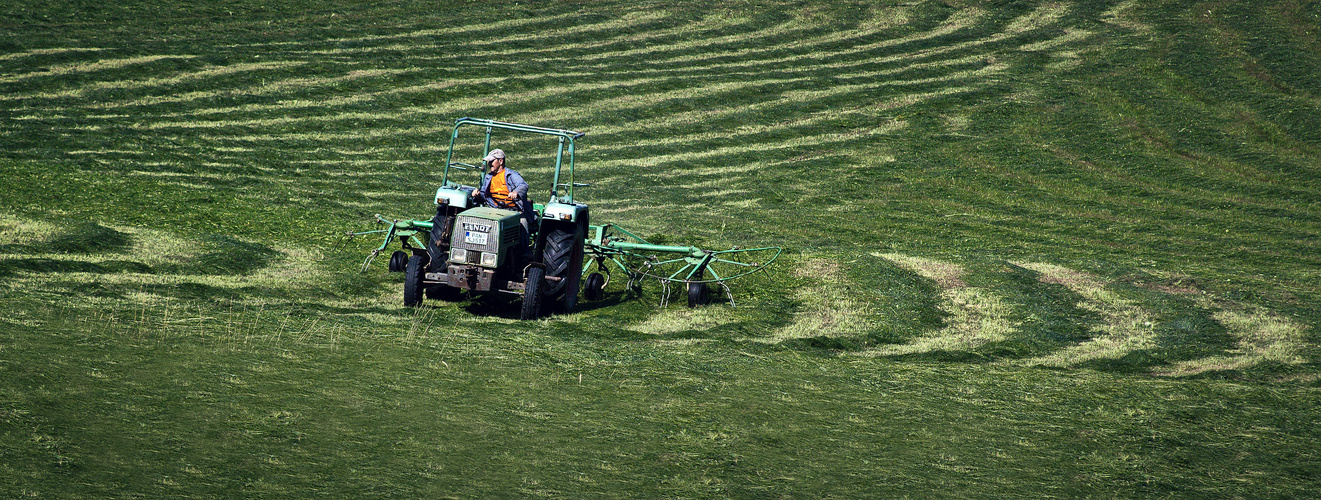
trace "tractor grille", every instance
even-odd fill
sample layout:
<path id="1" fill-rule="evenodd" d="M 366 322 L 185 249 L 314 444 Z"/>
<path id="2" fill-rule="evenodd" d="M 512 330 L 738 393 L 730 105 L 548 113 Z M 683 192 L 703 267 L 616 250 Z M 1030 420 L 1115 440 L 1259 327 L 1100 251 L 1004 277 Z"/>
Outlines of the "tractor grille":
<path id="1" fill-rule="evenodd" d="M 457 217 L 452 235 L 450 262 L 458 264 L 480 264 L 491 268 L 491 256 L 484 263 L 481 259 L 481 254 L 489 254 L 495 257 L 495 267 L 504 262 L 505 254 L 515 249 L 521 234 L 517 212 L 486 208 L 478 208 L 466 211 Z"/>

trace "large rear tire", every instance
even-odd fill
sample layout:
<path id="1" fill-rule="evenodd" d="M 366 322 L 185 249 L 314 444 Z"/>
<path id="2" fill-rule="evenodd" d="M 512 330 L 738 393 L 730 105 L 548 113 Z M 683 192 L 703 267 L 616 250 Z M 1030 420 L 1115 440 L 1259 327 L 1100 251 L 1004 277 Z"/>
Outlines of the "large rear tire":
<path id="1" fill-rule="evenodd" d="M 542 268 L 534 266 L 528 269 L 525 279 L 520 319 L 525 320 L 537 319 L 540 314 L 540 310 L 545 272 Z"/>
<path id="2" fill-rule="evenodd" d="M 572 226 L 558 225 L 547 234 L 542 255 L 547 268 L 546 275 L 562 278 L 557 283 L 548 288 L 546 295 L 554 300 L 562 300 L 563 312 L 568 313 L 575 309 L 582 278 L 582 267 L 584 248 L 585 224 L 580 223 Z"/>
<path id="3" fill-rule="evenodd" d="M 410 307 L 417 306 L 421 304 L 425 296 L 424 284 L 425 268 L 429 259 L 426 255 L 414 255 L 408 258 L 405 269 L 404 296 L 404 305 Z"/>
<path id="4" fill-rule="evenodd" d="M 427 251 L 430 257 L 434 257 L 437 261 L 431 262 L 429 258 L 427 264 L 430 271 L 442 271 L 445 265 L 445 261 L 449 254 L 450 242 L 456 212 L 451 208 L 447 210 L 438 210 L 432 221 L 433 226 L 428 236 Z"/>

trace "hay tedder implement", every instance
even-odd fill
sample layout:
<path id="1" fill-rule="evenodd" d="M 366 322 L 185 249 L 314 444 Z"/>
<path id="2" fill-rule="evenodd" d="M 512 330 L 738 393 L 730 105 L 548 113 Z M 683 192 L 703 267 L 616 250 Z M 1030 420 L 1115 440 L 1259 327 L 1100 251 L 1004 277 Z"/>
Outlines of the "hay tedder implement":
<path id="1" fill-rule="evenodd" d="M 654 244 L 614 224 L 591 225 L 588 206 L 575 200 L 574 188 L 589 186 L 574 181 L 575 140 L 582 138 L 583 133 L 463 117 L 455 122 L 440 188 L 435 192 L 436 212 L 430 220 L 392 220 L 377 214 L 376 223 L 389 225 L 384 229 L 349 233 L 353 236 L 384 233 L 384 241 L 363 263 L 364 272 L 375 258 L 397 240 L 402 248 L 391 253 L 388 270 L 404 273 L 404 305 L 417 306 L 425 299 L 458 301 L 467 293 L 502 292 L 522 296 L 520 318 L 533 320 L 542 314 L 542 303 L 558 305 L 564 313 L 574 310 L 580 292 L 586 300 L 601 300 L 615 270 L 629 277 L 626 288 L 634 289 L 650 278 L 664 286 L 663 302 L 668 300 L 671 285 L 679 284 L 686 292 L 690 308 L 707 303 L 712 287 L 719 286 L 732 303 L 734 298 L 726 282 L 764 269 L 780 256 L 780 247 L 740 248 L 709 250 L 687 245 Z M 454 160 L 460 130 L 466 127 L 485 128 L 485 140 L 480 158 L 490 152 L 493 131 L 546 135 L 558 139 L 551 190 L 545 204 L 529 201 L 531 210 L 506 209 L 478 203 L 475 193 L 479 188 L 454 182 L 458 172 L 485 168 Z M 526 229 L 521 218 L 529 218 Z"/>

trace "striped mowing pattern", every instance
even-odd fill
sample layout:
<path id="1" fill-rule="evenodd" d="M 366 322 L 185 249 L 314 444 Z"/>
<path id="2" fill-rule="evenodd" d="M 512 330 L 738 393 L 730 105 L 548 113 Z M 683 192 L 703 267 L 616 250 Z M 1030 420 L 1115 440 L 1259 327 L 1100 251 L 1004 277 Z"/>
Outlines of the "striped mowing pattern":
<path id="1" fill-rule="evenodd" d="M 1085 41 L 1081 31 L 1061 31 L 1069 13 L 1065 4 L 1048 4 L 1019 17 L 1002 18 L 980 9 L 948 11 L 910 6 L 869 7 L 859 19 L 845 20 L 785 10 L 758 17 L 716 11 L 697 19 L 662 8 L 640 9 L 607 18 L 584 18 L 569 12 L 544 16 L 292 42 L 252 40 L 206 48 L 164 45 L 158 54 L 131 55 L 80 46 L 1 54 L 0 99 L 11 121 L 0 130 L 0 139 L 40 128 L 45 135 L 65 137 L 55 153 L 70 158 L 96 159 L 112 169 L 150 161 L 187 173 L 240 164 L 277 170 L 291 164 L 316 169 L 352 164 L 389 171 L 429 171 L 455 117 L 470 115 L 590 130 L 583 157 L 612 158 L 594 166 L 593 177 L 613 178 L 613 165 L 687 166 L 675 175 L 690 183 L 719 173 L 717 159 L 738 156 L 745 171 L 780 163 L 793 151 L 844 148 L 903 126 L 903 111 L 951 95 L 993 91 L 1012 64 L 996 56 L 1017 47 L 1064 52 Z M 127 128 L 148 135 L 134 144 L 101 145 L 96 133 Z M 813 110 L 788 121 L 760 122 L 755 116 L 780 115 L 795 107 Z M 823 125 L 843 116 L 859 123 L 843 130 Z M 41 60 L 57 56 L 66 62 L 43 67 Z M 29 148 L 14 153 L 46 156 L 47 151 Z"/>
<path id="2" fill-rule="evenodd" d="M 1141 3 L 1131 0 L 1111 4 L 1096 20 L 1082 16 L 1088 2 L 1041 2 L 1023 9 L 949 6 L 935 2 L 851 6 L 850 15 L 821 15 L 791 6 L 773 6 L 757 11 L 641 6 L 604 15 L 576 10 L 498 19 L 424 19 L 408 25 L 361 27 L 362 33 L 249 35 L 241 40 L 182 39 L 145 44 L 136 51 L 73 45 L 0 53 L 0 141 L 9 158 L 69 162 L 96 176 L 127 178 L 197 193 L 216 191 L 257 204 L 332 205 L 345 214 L 426 210 L 455 117 L 475 116 L 587 131 L 588 139 L 580 143 L 578 178 L 600 186 L 582 190 L 599 222 L 617 220 L 663 232 L 738 219 L 740 215 L 817 203 L 844 223 L 815 230 L 826 239 L 832 231 L 855 230 L 853 218 L 887 202 L 883 194 L 844 203 L 819 193 L 843 170 L 884 178 L 891 163 L 922 155 L 891 150 L 892 137 L 937 122 L 931 142 L 968 136 L 980 127 L 971 107 L 1036 101 L 1041 80 L 1073 78 L 1102 43 L 1142 44 L 1152 28 L 1133 15 Z M 1035 237 L 1078 221 L 1119 219 L 1105 203 L 1075 204 L 1059 200 L 1106 200 L 1137 185 L 1167 198 L 1215 199 L 1213 190 L 1187 186 L 1150 174 L 1080 159 L 1076 174 L 1106 183 L 1037 175 L 1021 193 L 1007 181 L 1019 179 L 1011 164 L 978 165 L 981 177 L 933 176 L 928 187 L 947 196 L 918 208 L 1002 235 L 1006 241 Z M 1021 306 L 994 289 L 967 285 L 957 265 L 895 253 L 873 254 L 937 284 L 947 324 L 916 338 L 863 350 L 865 355 L 894 356 L 977 349 L 1016 339 Z M 1032 365 L 1075 366 L 1148 348 L 1157 336 L 1149 307 L 1106 291 L 1104 282 L 1058 266 L 1020 261 L 1012 265 L 1038 274 L 1043 284 L 1063 286 L 1084 299 L 1078 308 L 1101 317 L 1090 338 L 1017 360 Z M 807 257 L 795 277 L 822 282 L 794 290 L 801 308 L 765 341 L 780 342 L 823 336 L 844 337 L 872 327 L 877 306 L 844 291 L 852 284 L 844 271 L 830 259 Z M 1168 369 L 1173 375 L 1261 363 L 1297 363 L 1302 328 L 1271 312 L 1247 308 L 1210 314 L 1242 343 L 1236 353 L 1182 361 Z M 548 184 L 551 165 L 545 142 L 500 135 L 497 146 L 513 153 L 512 163 L 535 183 Z M 637 327 L 642 332 L 669 333 L 707 327 L 722 320 L 714 312 L 669 312 Z M 1225 183 L 1284 176 L 1267 168 L 1222 160 L 1205 162 L 1202 178 Z M 1244 199 L 1238 204 L 1307 214 L 1301 202 Z M 1013 223 L 1024 220 L 985 209 L 1008 205 L 1036 214 L 1029 229 Z M 1201 210 L 1192 204 L 1159 208 L 1173 219 L 1197 219 Z M 1185 230 L 1189 240 L 1212 241 L 1222 227 L 1209 224 Z M 1246 119 L 1234 132 L 1246 137 L 1279 133 Z M 1064 159 L 1074 153 L 1049 142 L 1025 145 Z M 777 185 L 775 200 L 748 195 L 753 183 Z M 1276 227 L 1302 233 L 1311 226 L 1281 216 Z M 1135 126 L 1133 133 L 1157 144 L 1170 139 Z M 458 160 L 476 163 L 479 145 L 467 144 Z M 1100 87 L 1094 100 L 1126 104 Z M 1086 237 L 1061 235 L 1063 244 L 1087 245 Z M 1289 98 L 1315 105 L 1317 100 L 1300 91 Z"/>

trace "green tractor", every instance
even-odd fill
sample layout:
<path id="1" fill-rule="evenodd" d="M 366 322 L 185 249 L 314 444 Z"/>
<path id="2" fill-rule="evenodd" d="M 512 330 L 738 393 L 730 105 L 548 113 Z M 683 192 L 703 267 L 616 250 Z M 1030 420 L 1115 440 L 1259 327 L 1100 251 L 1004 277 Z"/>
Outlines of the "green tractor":
<path id="1" fill-rule="evenodd" d="M 405 273 L 404 305 L 417 306 L 426 298 L 452 301 L 461 299 L 464 292 L 503 292 L 522 296 L 521 319 L 539 318 L 544 302 L 558 302 L 566 313 L 576 306 L 582 274 L 584 245 L 589 219 L 588 207 L 573 200 L 573 190 L 578 184 L 573 183 L 574 141 L 585 134 L 576 132 L 463 117 L 455 122 L 440 188 L 435 192 L 436 214 L 430 221 L 397 221 L 392 227 L 394 235 L 402 241 L 403 250 L 392 253 L 389 270 Z M 545 203 L 533 203 L 533 216 L 525 230 L 520 223 L 520 211 L 477 205 L 472 194 L 479 188 L 454 181 L 460 171 L 486 169 L 473 164 L 455 161 L 455 147 L 460 131 L 466 127 L 485 128 L 484 158 L 491 149 L 491 132 L 502 130 L 551 136 L 558 139 L 552 187 Z M 425 244 L 419 246 L 415 236 L 425 235 Z"/>
<path id="2" fill-rule="evenodd" d="M 589 225 L 589 207 L 574 200 L 574 188 L 588 186 L 574 182 L 575 141 L 585 135 L 577 132 L 463 117 L 455 122 L 440 188 L 435 192 L 436 212 L 431 220 L 389 220 L 377 214 L 377 222 L 390 225 L 389 229 L 349 233 L 349 237 L 384 232 L 385 240 L 364 262 L 363 270 L 397 238 L 403 249 L 391 253 L 389 271 L 405 273 L 403 297 L 405 306 L 420 306 L 425 299 L 459 301 L 467 294 L 497 292 L 519 295 L 522 299 L 520 317 L 526 320 L 540 317 L 544 305 L 559 305 L 562 311 L 571 312 L 576 306 L 580 289 L 587 300 L 600 300 L 614 270 L 623 272 L 628 278 L 627 288 L 638 289 L 644 279 L 655 279 L 664 286 L 666 301 L 672 284 L 683 284 L 690 308 L 707 303 L 711 286 L 720 286 L 733 304 L 733 297 L 726 282 L 766 269 L 782 253 L 779 247 L 741 248 L 713 251 L 686 245 L 656 245 L 614 224 Z M 558 140 L 551 188 L 545 203 L 532 203 L 526 212 L 480 205 L 473 199 L 479 188 L 454 181 L 457 173 L 469 170 L 485 171 L 485 166 L 455 161 L 455 147 L 461 129 L 474 126 L 485 130 L 482 159 L 491 152 L 491 140 L 494 130 L 549 136 Z M 521 220 L 529 211 L 531 215 L 525 230 Z"/>

